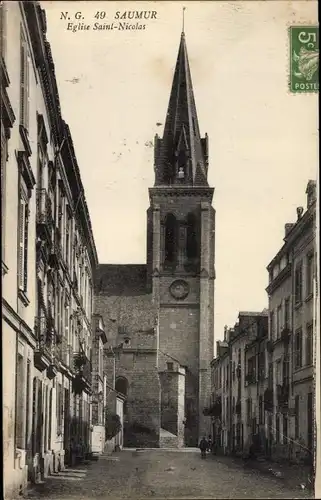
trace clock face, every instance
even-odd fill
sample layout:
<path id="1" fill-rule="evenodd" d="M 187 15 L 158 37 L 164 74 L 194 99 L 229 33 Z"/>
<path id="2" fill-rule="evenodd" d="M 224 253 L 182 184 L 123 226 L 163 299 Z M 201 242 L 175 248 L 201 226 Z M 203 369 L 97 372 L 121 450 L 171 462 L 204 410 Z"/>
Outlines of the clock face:
<path id="1" fill-rule="evenodd" d="M 170 292 L 173 297 L 178 300 L 181 300 L 186 298 L 189 292 L 189 287 L 188 283 L 182 280 L 175 280 L 170 286 Z"/>

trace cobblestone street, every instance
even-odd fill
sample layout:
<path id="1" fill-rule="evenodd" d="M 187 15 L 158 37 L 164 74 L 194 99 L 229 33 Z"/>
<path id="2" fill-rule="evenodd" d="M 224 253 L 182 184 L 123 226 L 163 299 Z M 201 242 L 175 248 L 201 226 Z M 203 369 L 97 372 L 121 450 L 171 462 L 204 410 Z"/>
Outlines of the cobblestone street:
<path id="1" fill-rule="evenodd" d="M 206 460 L 201 459 L 199 452 L 195 451 L 187 451 L 175 452 L 160 450 L 142 451 L 132 451 L 126 450 L 108 457 L 101 458 L 99 461 L 73 468 L 46 479 L 45 484 L 36 486 L 29 490 L 25 498 L 44 500 L 75 500 L 145 498 L 157 499 L 164 498 L 176 499 L 181 498 L 213 499 L 226 498 L 236 499 L 249 498 L 313 498 L 310 492 L 300 490 L 298 486 L 291 488 L 289 484 L 277 478 L 270 477 L 229 458 L 208 456 Z"/>

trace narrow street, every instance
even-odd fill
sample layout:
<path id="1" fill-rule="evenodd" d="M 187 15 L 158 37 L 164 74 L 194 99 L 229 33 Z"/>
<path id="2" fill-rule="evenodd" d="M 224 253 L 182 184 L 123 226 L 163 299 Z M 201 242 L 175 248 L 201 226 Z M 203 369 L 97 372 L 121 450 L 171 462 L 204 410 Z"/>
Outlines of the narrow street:
<path id="1" fill-rule="evenodd" d="M 286 498 L 290 499 L 301 498 L 314 498 L 306 491 L 302 491 L 297 487 L 292 488 L 285 484 L 282 480 L 265 475 L 229 458 L 208 456 L 206 460 L 202 460 L 198 451 L 185 451 L 175 452 L 163 450 L 138 451 L 132 450 L 123 451 L 108 457 L 103 457 L 97 462 L 72 468 L 46 479 L 45 484 L 35 486 L 29 491 L 25 498 L 44 500 L 81 500 L 104 499 L 133 499 L 150 498 L 154 500 L 163 498 L 210 499 L 228 498 L 232 499 L 253 498 Z"/>

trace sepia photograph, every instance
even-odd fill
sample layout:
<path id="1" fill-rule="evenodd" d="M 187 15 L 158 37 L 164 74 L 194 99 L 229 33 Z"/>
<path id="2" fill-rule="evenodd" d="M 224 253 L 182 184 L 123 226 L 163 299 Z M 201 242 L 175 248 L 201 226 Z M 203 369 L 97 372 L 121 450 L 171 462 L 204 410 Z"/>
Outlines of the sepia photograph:
<path id="1" fill-rule="evenodd" d="M 8 500 L 182 499 L 313 498 L 321 497 L 321 422 L 319 262 L 320 248 L 318 145 L 319 41 L 318 7 L 317 0 L 201 0 L 195 1 L 15 0 L 0 2 L 1 70 L 1 188 L 3 499 Z"/>

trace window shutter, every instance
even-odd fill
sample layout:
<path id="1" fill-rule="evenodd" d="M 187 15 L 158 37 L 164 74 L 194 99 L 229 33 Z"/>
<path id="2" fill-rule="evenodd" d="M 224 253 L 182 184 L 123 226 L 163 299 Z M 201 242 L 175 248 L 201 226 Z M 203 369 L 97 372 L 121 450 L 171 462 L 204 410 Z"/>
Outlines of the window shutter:
<path id="1" fill-rule="evenodd" d="M 24 276 L 23 274 L 24 283 L 23 281 L 25 291 L 27 290 L 28 268 L 28 229 L 29 209 L 28 204 L 25 204 L 25 208 L 24 227 L 24 256 L 23 254 L 24 262 L 24 267 L 23 265 L 24 271 Z"/>
<path id="2" fill-rule="evenodd" d="M 20 124 L 24 126 L 25 124 L 25 112 L 26 114 L 25 107 L 26 103 L 25 102 L 25 88 L 26 76 L 25 72 L 26 68 L 25 59 L 26 59 L 25 55 L 25 44 L 23 32 L 21 30 L 20 45 Z"/>
<path id="3" fill-rule="evenodd" d="M 29 58 L 26 51 L 26 47 L 25 49 L 25 114 L 24 125 L 27 130 L 29 130 L 29 117 L 30 97 L 30 93 L 29 76 L 30 78 L 29 71 Z"/>
<path id="4" fill-rule="evenodd" d="M 20 289 L 23 289 L 24 285 L 24 249 L 25 237 L 24 233 L 25 229 L 25 205 L 24 201 L 20 198 L 19 211 L 19 235 L 18 258 L 18 284 Z"/>
<path id="5" fill-rule="evenodd" d="M 6 193 L 5 189 L 6 175 L 7 149 L 7 140 L 5 134 L 4 128 L 1 122 L 1 240 L 2 260 L 5 260 L 5 245 L 4 243 L 5 239 L 5 235 L 4 228 L 5 230 L 6 202 Z"/>

